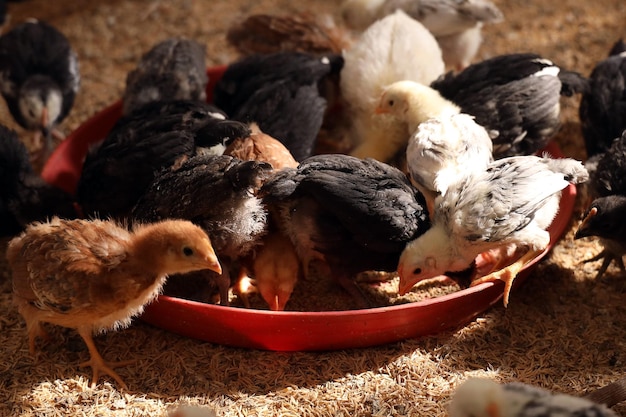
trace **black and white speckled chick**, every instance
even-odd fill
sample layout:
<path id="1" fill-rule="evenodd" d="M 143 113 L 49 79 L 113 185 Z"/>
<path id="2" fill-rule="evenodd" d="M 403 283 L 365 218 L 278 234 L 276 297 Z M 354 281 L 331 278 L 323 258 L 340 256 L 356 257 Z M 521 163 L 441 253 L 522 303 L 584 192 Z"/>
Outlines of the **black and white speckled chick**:
<path id="1" fill-rule="evenodd" d="M 248 123 L 256 122 L 262 131 L 277 139 L 287 147 L 296 160 L 300 161 L 312 154 L 327 106 L 327 101 L 320 92 L 320 86 L 329 76 L 338 74 L 343 65 L 343 57 L 331 54 L 320 57 L 310 54 L 295 52 L 280 52 L 273 54 L 248 56 L 230 65 L 216 86 L 214 92 L 214 102 L 233 119 Z"/>
<path id="2" fill-rule="evenodd" d="M 453 102 L 460 107 L 462 112 L 475 116 L 476 122 L 488 130 L 493 142 L 494 158 L 519 155 L 530 155 L 545 147 L 560 126 L 560 95 L 569 96 L 577 92 L 583 92 L 588 86 L 585 78 L 576 73 L 563 70 L 550 61 L 533 53 L 500 55 L 474 64 L 457 74 L 448 73 L 431 84 L 443 97 Z"/>
<path id="3" fill-rule="evenodd" d="M 242 123 L 226 119 L 224 113 L 211 104 L 195 101 L 177 101 L 179 102 L 152 103 L 119 120 L 103 142 L 88 152 L 78 184 L 77 198 L 86 216 L 97 215 L 102 218 L 110 216 L 119 219 L 127 217 L 135 204 L 152 181 L 159 170 L 181 162 L 197 153 L 221 154 L 230 141 L 238 137 L 250 135 L 249 126 Z"/>
<path id="4" fill-rule="evenodd" d="M 604 405 L 597 404 L 587 399 L 560 393 L 553 393 L 538 387 L 516 382 L 500 384 L 489 379 L 479 378 L 470 378 L 458 387 L 453 396 L 449 411 L 450 417 L 597 417 L 618 417 L 615 413 Z"/>
<path id="5" fill-rule="evenodd" d="M 273 171 L 270 164 L 257 161 L 244 161 L 225 155 L 198 155 L 186 161 L 179 166 L 161 171 L 135 206 L 132 215 L 134 221 L 152 222 L 170 218 L 187 219 L 202 227 L 207 233 L 211 233 L 211 242 L 224 267 L 220 298 L 223 305 L 228 303 L 227 293 L 230 280 L 228 273 L 230 263 L 249 254 L 267 231 L 267 214 L 260 198 L 256 196 L 259 189 Z"/>
<path id="6" fill-rule="evenodd" d="M 192 100 L 205 101 L 208 79 L 205 60 L 205 48 L 196 41 L 182 38 L 170 38 L 159 43 L 143 55 L 136 68 L 127 74 L 126 87 L 123 98 L 123 114 L 126 115 L 148 103 L 181 100 Z"/>
<path id="7" fill-rule="evenodd" d="M 44 221 L 56 215 L 65 218 L 73 218 L 77 216 L 71 196 L 60 189 L 46 183 L 39 175 L 35 173 L 30 163 L 27 149 L 14 131 L 0 125 L 0 236 L 14 235 L 22 231 L 26 225 L 34 221 Z"/>
<path id="8" fill-rule="evenodd" d="M 354 280 L 356 273 L 371 270 L 395 272 L 399 257 L 407 242 L 418 237 L 428 229 L 429 222 L 424 199 L 420 192 L 411 186 L 406 177 L 400 170 L 373 159 L 362 159 L 341 154 L 326 154 L 310 157 L 303 161 L 297 169 L 283 169 L 264 185 L 261 191 L 269 210 L 275 215 L 280 227 L 291 239 L 307 273 L 311 261 L 319 260 L 328 266 L 330 275 L 359 301 L 365 308 L 366 303 Z"/>
<path id="9" fill-rule="evenodd" d="M 52 149 L 51 135 L 60 139 L 64 136 L 54 129 L 70 112 L 80 85 L 78 59 L 67 38 L 54 27 L 42 21 L 33 21 L 22 23 L 0 37 L 0 90 L 15 121 L 24 128 L 35 132 L 38 138 L 42 133 L 46 139 L 42 149 L 42 157 L 46 158 Z"/>
<path id="10" fill-rule="evenodd" d="M 583 136 L 588 157 L 604 152 L 610 147 L 613 139 L 619 136 L 626 127 L 626 44 L 623 40 L 619 40 L 613 46 L 608 57 L 597 64 L 591 73 L 589 79 L 589 90 L 582 96 L 579 111 Z"/>

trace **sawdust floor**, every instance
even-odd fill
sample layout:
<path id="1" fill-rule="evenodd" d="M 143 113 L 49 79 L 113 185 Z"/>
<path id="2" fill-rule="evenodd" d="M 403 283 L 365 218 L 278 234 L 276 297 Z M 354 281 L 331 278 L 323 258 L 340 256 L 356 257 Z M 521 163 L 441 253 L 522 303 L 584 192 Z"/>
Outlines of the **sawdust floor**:
<path id="1" fill-rule="evenodd" d="M 592 241 L 573 241 L 572 236 L 582 209 L 579 196 L 574 216 L 565 236 L 515 293 L 507 310 L 497 305 L 463 328 L 433 336 L 364 349 L 315 353 L 280 353 L 230 348 L 182 337 L 136 321 L 130 329 L 97 337 L 96 342 L 109 360 L 137 358 L 138 364 L 119 370 L 131 389 L 122 393 L 105 377 L 95 389 L 89 388 L 90 371 L 76 366 L 88 356 L 83 342 L 73 330 L 52 328 L 52 342 L 43 345 L 36 360 L 28 356 L 24 322 L 10 303 L 10 276 L 4 264 L 0 271 L 0 415 L 31 416 L 159 416 L 177 404 L 196 404 L 214 408 L 220 416 L 443 416 L 453 388 L 470 375 L 491 377 L 503 381 L 517 380 L 568 393 L 582 393 L 622 377 L 626 359 L 626 281 L 613 266 L 601 281 L 594 280 L 597 263 L 581 265 L 580 261 L 597 253 L 599 247 Z M 285 13 L 309 5 L 317 12 L 336 12 L 336 1 L 292 2 L 285 0 L 242 0 L 220 1 L 181 0 L 94 1 L 90 2 L 32 0 L 9 4 L 12 24 L 29 17 L 44 18 L 66 33 L 80 56 L 83 85 L 71 114 L 61 127 L 67 133 L 121 95 L 126 75 L 146 49 L 164 38 L 177 35 L 194 38 L 207 44 L 208 65 L 228 63 L 238 55 L 224 43 L 225 28 L 238 19 L 256 12 Z M 479 59 L 507 52 L 535 51 L 567 68 L 588 74 L 595 63 L 604 57 L 615 39 L 626 35 L 626 4 L 621 0 L 577 1 L 497 0 L 507 21 L 487 28 Z M 563 128 L 556 139 L 565 155 L 585 159 L 577 116 L 578 99 L 563 99 Z M 1 103 L 0 122 L 15 127 Z M 626 417 L 626 405 L 617 405 L 614 409 Z"/>

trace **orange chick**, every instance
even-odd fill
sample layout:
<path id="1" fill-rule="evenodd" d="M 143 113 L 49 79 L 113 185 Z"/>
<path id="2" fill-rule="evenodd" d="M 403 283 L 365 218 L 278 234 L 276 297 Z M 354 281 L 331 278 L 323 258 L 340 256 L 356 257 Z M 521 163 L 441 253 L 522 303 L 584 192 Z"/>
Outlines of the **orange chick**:
<path id="1" fill-rule="evenodd" d="M 242 22 L 231 27 L 227 33 L 227 41 L 243 54 L 266 54 L 284 51 L 295 51 L 320 54 L 331 53 L 339 53 L 351 43 L 349 32 L 336 25 L 330 15 L 317 15 L 312 13 L 302 12 L 294 15 L 281 16 L 264 14 L 251 15 Z"/>
<path id="2" fill-rule="evenodd" d="M 208 236 L 203 230 L 188 221 L 172 220 L 136 226 L 131 232 L 111 221 L 63 220 L 55 217 L 50 222 L 30 224 L 22 234 L 9 242 L 7 257 L 13 278 L 13 301 L 26 322 L 30 353 L 34 354 L 36 336 L 48 337 L 41 324 L 45 322 L 76 329 L 85 342 L 91 358 L 80 365 L 92 367 L 93 372 L 92 387 L 96 384 L 101 373 L 110 376 L 126 390 L 126 385 L 112 368 L 127 365 L 132 361 L 108 363 L 100 356 L 91 334 L 128 327 L 132 317 L 141 313 L 145 305 L 156 298 L 169 274 L 208 269 L 221 273 L 221 268 Z"/>
<path id="3" fill-rule="evenodd" d="M 289 237 L 277 231 L 269 232 L 264 238 L 262 246 L 257 250 L 252 263 L 252 269 L 257 289 L 272 311 L 283 311 L 293 291 L 298 278 L 300 274 L 300 262 L 294 247 Z"/>
<path id="4" fill-rule="evenodd" d="M 271 136 L 266 134 L 261 131 L 256 123 L 252 123 L 250 127 L 252 132 L 249 136 L 234 139 L 225 150 L 224 154 L 243 160 L 249 160 L 260 161 L 270 163 L 275 170 L 279 170 L 287 167 L 296 168 L 298 163 L 287 148 L 279 141 Z"/>

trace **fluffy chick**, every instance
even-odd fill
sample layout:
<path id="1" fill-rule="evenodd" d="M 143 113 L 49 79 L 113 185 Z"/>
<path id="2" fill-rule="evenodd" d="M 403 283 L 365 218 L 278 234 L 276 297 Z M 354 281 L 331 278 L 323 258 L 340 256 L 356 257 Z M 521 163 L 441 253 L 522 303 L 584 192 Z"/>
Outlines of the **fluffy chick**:
<path id="1" fill-rule="evenodd" d="M 123 114 L 127 115 L 148 103 L 181 100 L 187 100 L 206 101 L 206 88 L 208 81 L 205 59 L 205 50 L 204 46 L 193 40 L 181 38 L 170 38 L 156 44 L 142 56 L 136 68 L 129 72 L 126 79 L 126 86 L 123 97 Z"/>
<path id="2" fill-rule="evenodd" d="M 87 154 L 77 186 L 77 198 L 86 216 L 110 217 L 118 219 L 127 218 L 138 200 L 152 181 L 159 170 L 181 162 L 198 153 L 222 154 L 229 142 L 235 138 L 250 135 L 249 126 L 242 123 L 227 119 L 224 113 L 213 105 L 195 101 L 162 102 L 148 104 L 127 116 L 120 119 L 101 144 L 91 149 Z"/>
<path id="3" fill-rule="evenodd" d="M 160 172 L 137 203 L 132 212 L 133 221 L 148 222 L 171 218 L 188 219 L 199 225 L 211 235 L 212 244 L 225 266 L 222 275 L 217 278 L 220 291 L 220 303 L 228 306 L 228 290 L 231 282 L 229 268 L 233 262 L 245 257 L 259 244 L 259 240 L 267 232 L 267 213 L 256 193 L 273 170 L 268 163 L 253 161 L 244 161 L 225 155 L 199 155 L 189 159 L 178 166 Z M 214 277 L 207 277 L 208 281 Z"/>
<path id="4" fill-rule="evenodd" d="M 523 417 L 546 416 L 559 416 L 618 417 L 615 413 L 606 407 L 583 398 L 572 396 L 567 394 L 555 393 L 536 387 L 516 382 L 504 384 L 499 384 L 489 379 L 477 378 L 470 378 L 458 387 L 453 396 L 449 409 L 449 417 Z"/>
<path id="5" fill-rule="evenodd" d="M 297 169 L 285 169 L 279 172 L 262 187 L 261 194 L 269 210 L 273 212 L 281 230 L 290 237 L 302 262 L 304 274 L 308 273 L 310 261 L 320 260 L 329 267 L 330 275 L 365 307 L 366 303 L 354 279 L 357 273 L 368 270 L 395 271 L 400 254 L 408 241 L 413 240 L 427 230 L 429 222 L 423 197 L 419 191 L 412 187 L 404 174 L 400 170 L 373 159 L 362 159 L 340 154 L 326 154 L 311 157 L 302 162 Z"/>
<path id="6" fill-rule="evenodd" d="M 466 176 L 472 171 L 483 170 L 493 161 L 492 152 L 492 143 L 485 129 L 476 123 L 472 116 L 460 113 L 430 119 L 420 125 L 409 141 L 406 154 L 408 171 L 412 182 L 426 196 L 427 200 L 433 202 L 436 196 L 445 194 L 450 186 Z M 432 205 L 429 205 L 429 212 L 432 212 Z"/>
<path id="7" fill-rule="evenodd" d="M 257 14 L 249 16 L 241 22 L 229 28 L 226 37 L 228 42 L 245 55 L 256 54 L 269 54 L 284 51 L 293 51 L 317 54 L 324 54 L 333 53 L 338 54 L 351 43 L 350 38 L 347 32 L 334 23 L 332 16 L 326 15 L 321 16 L 310 12 L 300 12 L 295 14 L 281 16 L 277 15 Z"/>
<path id="8" fill-rule="evenodd" d="M 108 363 L 100 356 L 91 334 L 128 327 L 132 317 L 141 313 L 145 305 L 156 298 L 168 275 L 204 269 L 220 272 L 221 268 L 207 235 L 203 230 L 187 221 L 170 221 L 154 224 L 139 225 L 131 232 L 111 221 L 63 220 L 54 217 L 50 222 L 30 224 L 24 233 L 9 242 L 7 256 L 13 279 L 13 301 L 26 322 L 30 353 L 34 355 L 36 336 L 47 337 L 41 323 L 48 323 L 76 329 L 88 347 L 90 359 L 80 365 L 93 368 L 92 386 L 96 384 L 101 373 L 109 375 L 125 388 L 125 384 L 113 368 L 127 363 Z"/>
<path id="9" fill-rule="evenodd" d="M 423 0 L 419 1 L 409 0 L 345 0 L 341 7 L 341 13 L 344 20 L 349 27 L 360 30 L 364 29 L 375 21 L 396 11 L 401 10 L 420 22 L 432 33 L 439 43 L 443 53 L 443 58 L 448 67 L 459 70 L 467 66 L 471 62 L 478 50 L 482 41 L 481 29 L 484 23 L 497 23 L 503 20 L 503 14 L 493 2 L 486 0 Z"/>
<path id="10" fill-rule="evenodd" d="M 622 39 L 613 44 L 609 57 L 596 64 L 589 77 L 589 90 L 582 95 L 579 110 L 582 131 L 588 158 L 607 151 L 614 138 L 618 137 L 626 128 L 626 44 Z"/>
<path id="11" fill-rule="evenodd" d="M 66 37 L 54 27 L 44 21 L 30 20 L 16 26 L 11 30 L 0 37 L 0 92 L 4 98 L 11 114 L 17 123 L 24 128 L 35 132 L 35 143 L 39 142 L 43 134 L 45 140 L 37 157 L 38 162 L 45 162 L 53 148 L 52 136 L 60 140 L 65 137 L 55 128 L 70 112 L 80 85 L 80 76 L 77 56 Z"/>
<path id="12" fill-rule="evenodd" d="M 624 220 L 626 212 L 626 197 L 615 195 L 610 196 L 601 197 L 594 200 L 584 214 L 582 223 L 579 226 L 575 234 L 575 239 L 593 236 L 598 236 L 603 249 L 599 254 L 582 262 L 589 262 L 603 259 L 602 264 L 595 278 L 600 279 L 606 271 L 611 262 L 614 260 L 620 268 L 622 272 L 626 271 L 623 261 L 623 255 L 626 254 L 626 241 L 623 240 L 626 235 L 626 223 Z"/>
<path id="13" fill-rule="evenodd" d="M 311 54 L 286 51 L 273 54 L 247 56 L 229 66 L 214 89 L 214 102 L 234 119 L 247 123 L 256 122 L 262 131 L 277 139 L 287 147 L 296 160 L 300 161 L 312 154 L 327 108 L 327 101 L 320 93 L 320 86 L 331 74 L 338 74 L 343 65 L 343 59 L 340 55 L 330 54 L 319 57 Z"/>
<path id="14" fill-rule="evenodd" d="M 459 106 L 462 112 L 475 116 L 477 122 L 488 130 L 493 141 L 494 158 L 519 155 L 530 155 L 544 148 L 560 126 L 560 96 L 585 91 L 588 85 L 585 78 L 574 72 L 563 70 L 550 61 L 535 54 L 525 53 L 517 53 L 498 56 L 471 65 L 457 74 L 449 72 L 431 84 L 442 96 Z"/>
<path id="15" fill-rule="evenodd" d="M 232 141 L 224 151 L 224 155 L 228 155 L 243 160 L 253 160 L 266 162 L 272 165 L 275 170 L 279 170 L 288 167 L 295 168 L 299 165 L 287 148 L 278 140 L 262 132 L 255 123 L 250 126 L 252 132 L 249 136 L 238 138 Z"/>
<path id="16" fill-rule="evenodd" d="M 350 154 L 360 158 L 370 157 L 382 161 L 389 161 L 401 147 L 395 143 L 399 142 L 406 144 L 406 133 L 402 126 L 398 126 L 392 118 L 373 114 L 384 88 L 395 81 L 409 80 L 428 85 L 443 73 L 444 67 L 440 49 L 435 39 L 424 26 L 400 10 L 370 25 L 343 55 L 345 63 L 341 73 L 340 87 L 343 98 L 348 107 L 349 117 L 352 123 L 350 134 L 354 148 Z M 414 45 L 421 45 L 417 50 Z"/>
<path id="17" fill-rule="evenodd" d="M 0 236 L 14 235 L 20 232 L 30 223 L 34 221 L 43 221 L 55 215 L 65 218 L 73 218 L 77 217 L 73 198 L 62 190 L 45 182 L 34 170 L 30 162 L 28 152 L 25 145 L 20 141 L 16 132 L 0 125 Z"/>
<path id="18" fill-rule="evenodd" d="M 511 248 L 527 248 L 527 252 L 512 264 L 474 281 L 472 285 L 500 279 L 505 282 L 503 304 L 508 305 L 510 289 L 516 276 L 526 263 L 545 250 L 551 240 L 547 230 L 559 208 L 560 192 L 569 185 L 586 181 L 589 175 L 581 163 L 572 159 L 554 159 L 531 156 L 519 156 L 500 159 L 493 162 L 483 171 L 474 171 L 448 189 L 447 193 L 437 198 L 431 228 L 417 239 L 408 243 L 399 261 L 398 270 L 400 278 L 399 293 L 404 294 L 418 282 L 439 276 L 448 271 L 456 272 L 466 270 L 479 254 L 495 249 Z"/>

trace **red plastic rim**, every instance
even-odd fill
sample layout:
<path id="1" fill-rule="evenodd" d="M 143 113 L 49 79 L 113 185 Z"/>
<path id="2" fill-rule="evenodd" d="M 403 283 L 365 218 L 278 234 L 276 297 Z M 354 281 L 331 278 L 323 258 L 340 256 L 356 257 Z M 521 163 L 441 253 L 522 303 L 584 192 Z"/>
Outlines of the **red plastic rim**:
<path id="1" fill-rule="evenodd" d="M 483 284 L 443 296 L 407 304 L 359 310 L 320 312 L 277 312 L 212 305 L 161 295 L 157 301 L 147 306 L 141 318 L 148 323 L 175 333 L 209 342 L 231 346 L 279 351 L 320 351 L 374 346 L 434 334 L 467 324 L 502 298 L 504 285 L 501 281 Z M 73 193 L 80 175 L 84 158 L 89 146 L 103 139 L 121 115 L 121 101 L 117 101 L 89 119 L 63 141 L 51 156 L 42 173 L 44 180 Z M 573 212 L 577 189 L 571 185 L 562 192 L 559 212 L 549 229 L 551 242 L 548 248 L 524 268 L 515 281 L 514 288 L 522 283 L 532 269 L 547 253 L 566 230 Z M 209 82 L 207 89 L 207 99 L 211 101 L 213 88 L 225 70 L 225 66 L 208 68 Z M 562 157 L 560 150 L 553 142 L 545 150 L 553 157 Z"/>

